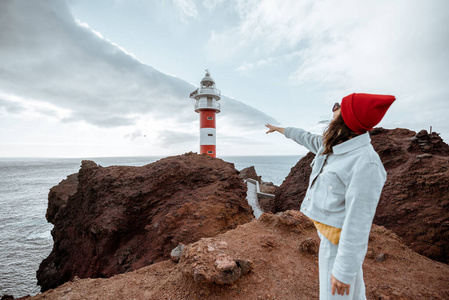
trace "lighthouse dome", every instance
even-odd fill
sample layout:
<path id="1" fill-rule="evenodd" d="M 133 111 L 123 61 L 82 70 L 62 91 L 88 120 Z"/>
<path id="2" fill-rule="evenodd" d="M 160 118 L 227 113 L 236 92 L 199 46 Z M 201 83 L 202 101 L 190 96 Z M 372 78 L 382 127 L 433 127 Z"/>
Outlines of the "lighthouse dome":
<path id="1" fill-rule="evenodd" d="M 204 78 L 201 80 L 201 84 L 206 86 L 210 86 L 215 84 L 215 81 L 214 80 L 210 75 L 209 71 L 206 70 L 206 74 Z"/>

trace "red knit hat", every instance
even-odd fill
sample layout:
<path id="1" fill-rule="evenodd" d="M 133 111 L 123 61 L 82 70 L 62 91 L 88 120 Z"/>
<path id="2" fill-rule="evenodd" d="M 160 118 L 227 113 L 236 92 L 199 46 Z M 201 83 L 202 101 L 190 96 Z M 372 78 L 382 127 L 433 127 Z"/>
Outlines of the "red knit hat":
<path id="1" fill-rule="evenodd" d="M 382 119 L 391 104 L 395 101 L 395 97 L 390 95 L 365 94 L 359 93 L 353 93 L 343 98 L 341 105 L 341 114 L 346 125 L 353 131 L 359 134 L 361 134 L 373 129 Z"/>

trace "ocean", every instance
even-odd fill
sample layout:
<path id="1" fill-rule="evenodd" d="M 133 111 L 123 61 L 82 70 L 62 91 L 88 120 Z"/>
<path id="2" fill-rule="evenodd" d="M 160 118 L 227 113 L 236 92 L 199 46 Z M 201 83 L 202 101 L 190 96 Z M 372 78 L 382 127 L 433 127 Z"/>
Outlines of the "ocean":
<path id="1" fill-rule="evenodd" d="M 103 166 L 120 165 L 142 166 L 158 160 L 162 157 L 123 157 L 119 158 L 85 158 L 81 159 L 39 158 L 0 158 L 0 297 L 5 294 L 13 295 L 19 297 L 40 293 L 40 288 L 37 284 L 36 272 L 42 260 L 48 256 L 53 246 L 53 241 L 50 233 L 53 225 L 47 222 L 45 217 L 48 201 L 48 193 L 50 189 L 71 174 L 78 172 L 82 159 L 90 159 Z M 233 163 L 238 170 L 251 166 L 255 167 L 257 173 L 265 181 L 280 185 L 301 156 L 236 156 L 234 157 L 219 157 L 225 161 Z"/>

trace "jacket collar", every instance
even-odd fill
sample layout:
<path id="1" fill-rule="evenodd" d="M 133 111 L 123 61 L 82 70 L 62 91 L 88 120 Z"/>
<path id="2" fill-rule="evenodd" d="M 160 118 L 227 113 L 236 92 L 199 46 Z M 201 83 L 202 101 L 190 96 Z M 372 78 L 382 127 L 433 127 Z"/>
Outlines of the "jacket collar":
<path id="1" fill-rule="evenodd" d="M 354 150 L 358 148 L 362 147 L 371 142 L 371 139 L 368 131 L 365 133 L 357 136 L 349 140 L 337 145 L 332 148 L 334 154 L 343 154 Z"/>

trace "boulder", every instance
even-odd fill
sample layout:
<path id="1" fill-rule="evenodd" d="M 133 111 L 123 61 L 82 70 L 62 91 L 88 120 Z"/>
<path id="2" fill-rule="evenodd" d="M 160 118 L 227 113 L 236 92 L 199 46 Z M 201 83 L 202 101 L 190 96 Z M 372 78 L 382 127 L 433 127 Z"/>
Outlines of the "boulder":
<path id="1" fill-rule="evenodd" d="M 251 261 L 232 256 L 232 254 L 228 253 L 228 245 L 225 241 L 221 241 L 213 238 L 204 238 L 188 246 L 183 253 L 180 262 L 183 267 L 182 269 L 183 273 L 193 278 L 196 282 L 200 283 L 231 284 L 246 274 L 251 270 Z"/>
<path id="2" fill-rule="evenodd" d="M 185 247 L 185 245 L 181 243 L 179 243 L 178 246 L 177 246 L 172 250 L 170 254 L 172 261 L 177 262 L 178 262 L 181 257 L 182 254 Z"/>

